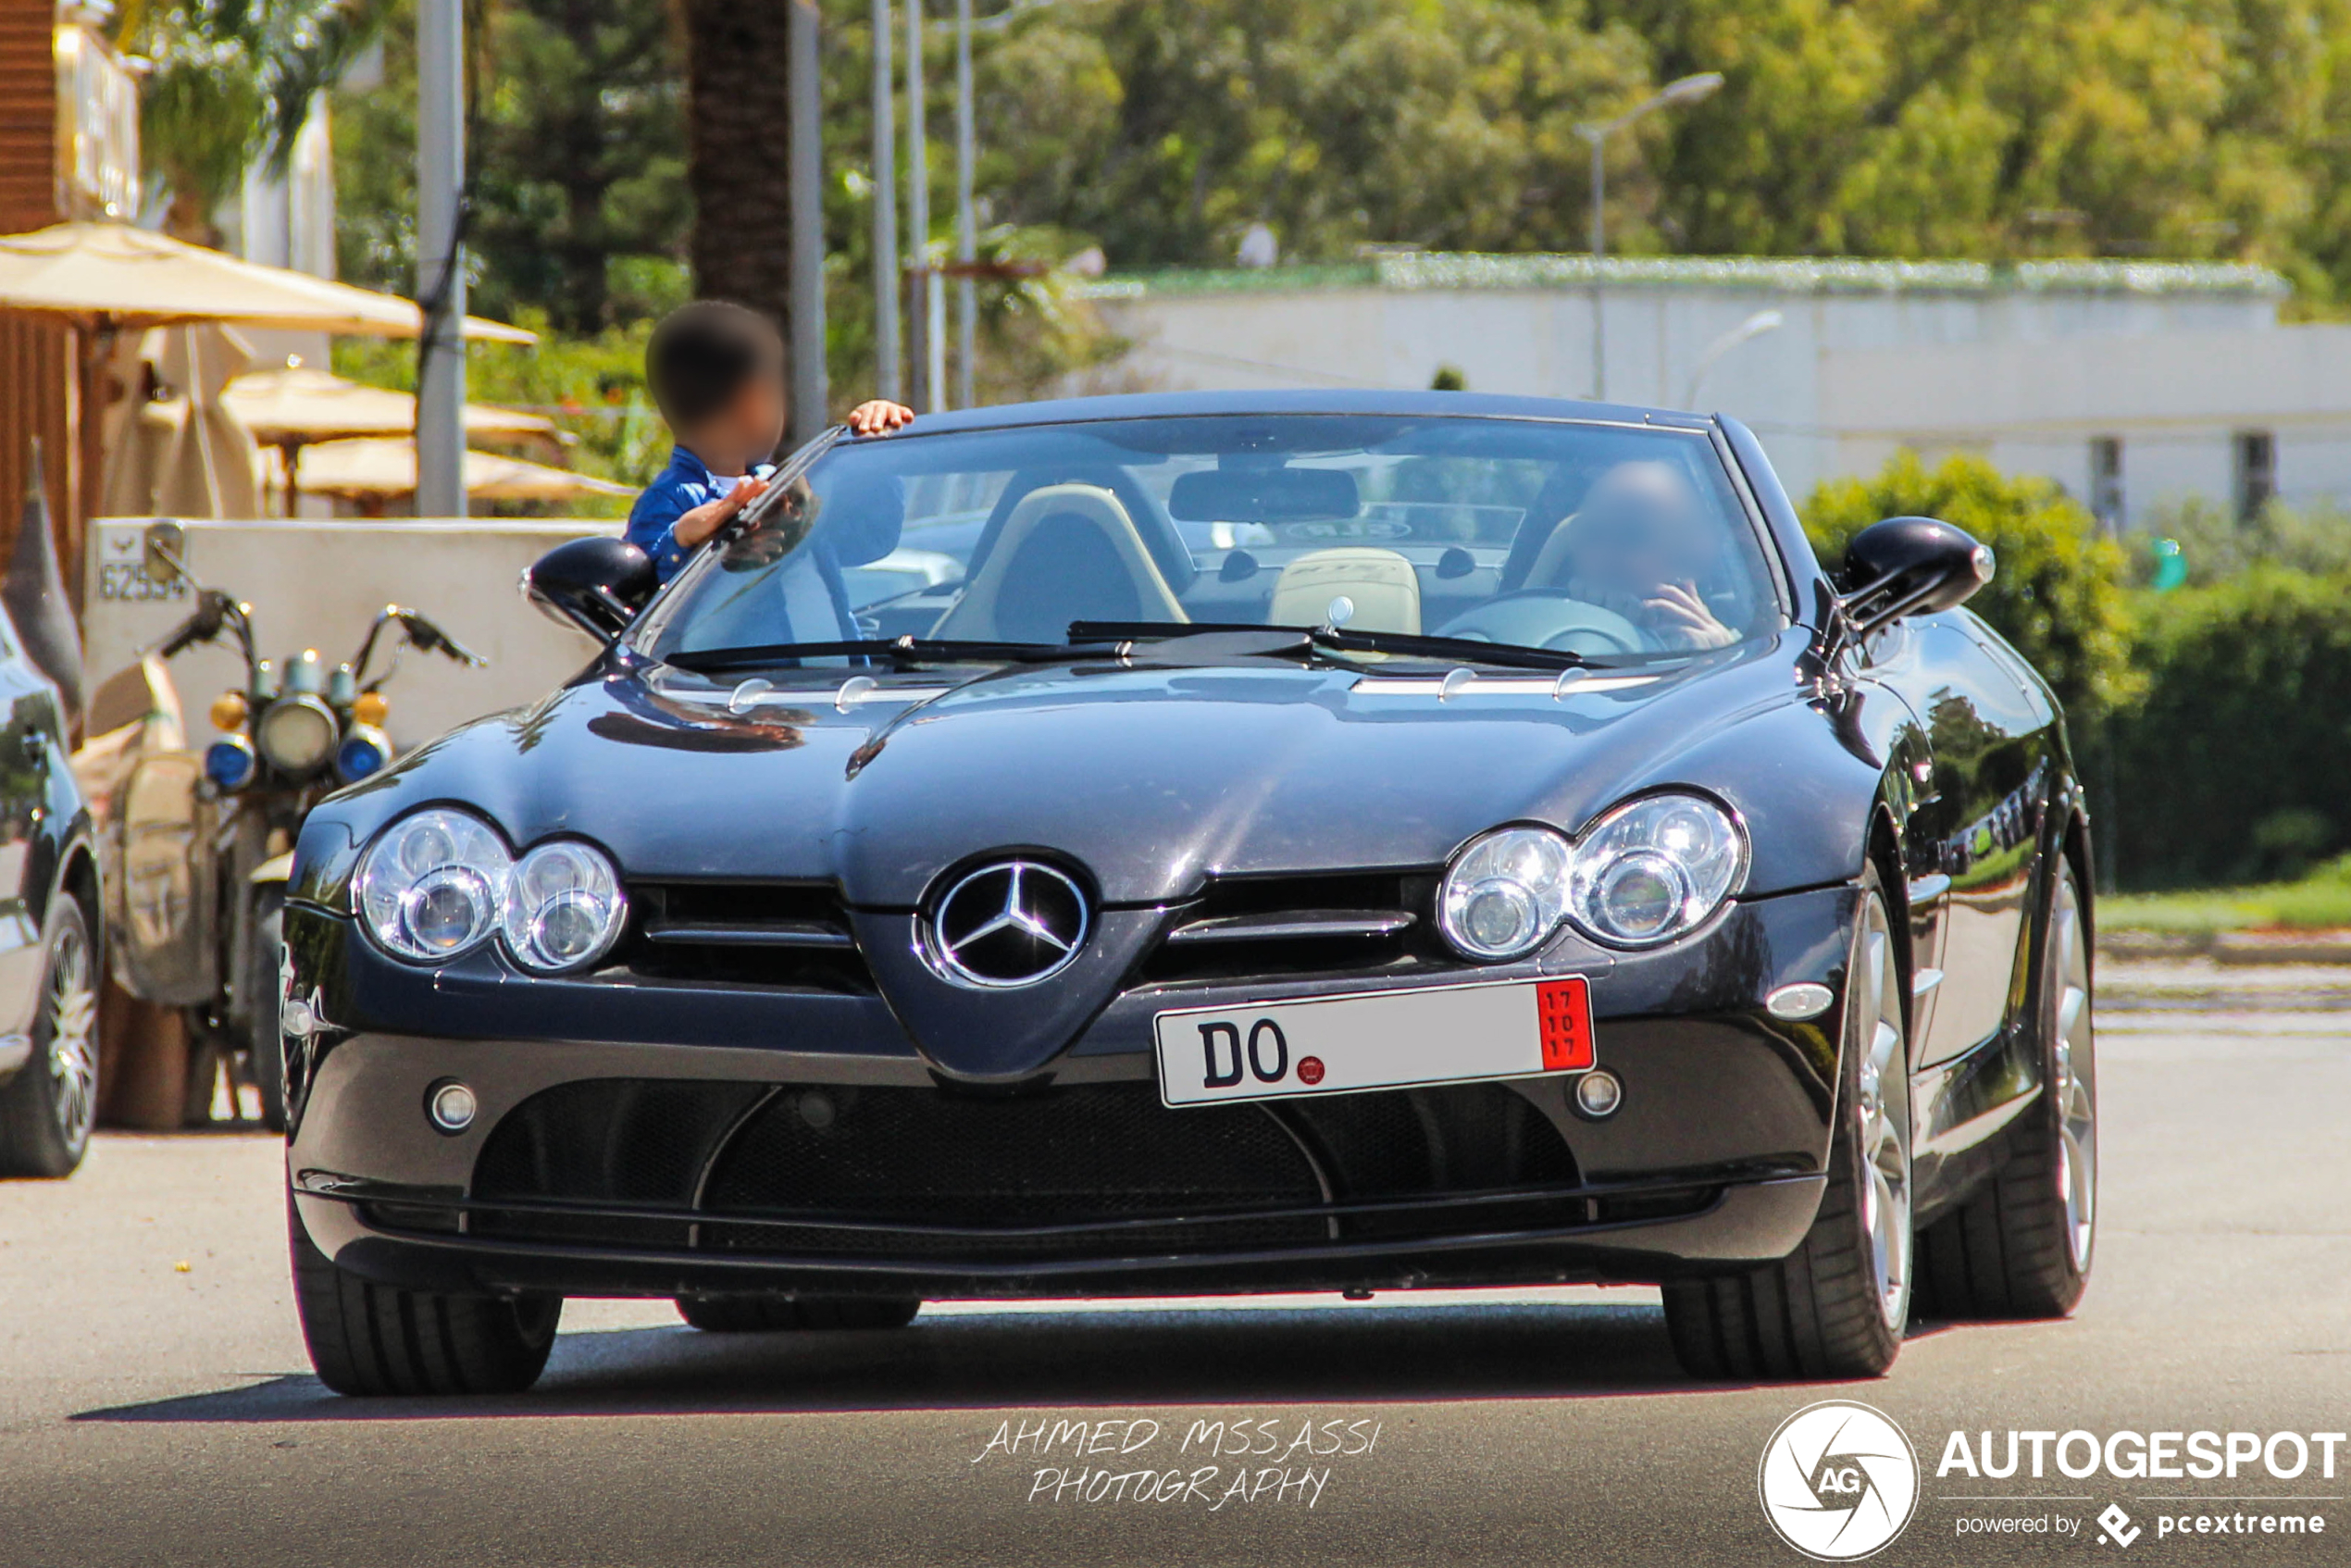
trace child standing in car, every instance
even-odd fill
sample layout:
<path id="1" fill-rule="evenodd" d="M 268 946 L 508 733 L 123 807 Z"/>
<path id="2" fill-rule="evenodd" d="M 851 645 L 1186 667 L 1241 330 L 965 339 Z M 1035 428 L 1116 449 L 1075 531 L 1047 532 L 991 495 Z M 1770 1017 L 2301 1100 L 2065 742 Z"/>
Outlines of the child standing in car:
<path id="1" fill-rule="evenodd" d="M 647 346 L 646 367 L 652 395 L 677 442 L 668 464 L 641 495 L 630 511 L 625 538 L 648 553 L 663 582 L 674 576 L 694 552 L 765 490 L 770 457 L 784 436 L 788 416 L 782 337 L 765 317 L 743 306 L 719 301 L 696 301 L 672 312 L 658 323 Z M 852 411 L 847 424 L 858 435 L 886 434 L 913 421 L 913 410 L 893 402 L 871 399 Z"/>

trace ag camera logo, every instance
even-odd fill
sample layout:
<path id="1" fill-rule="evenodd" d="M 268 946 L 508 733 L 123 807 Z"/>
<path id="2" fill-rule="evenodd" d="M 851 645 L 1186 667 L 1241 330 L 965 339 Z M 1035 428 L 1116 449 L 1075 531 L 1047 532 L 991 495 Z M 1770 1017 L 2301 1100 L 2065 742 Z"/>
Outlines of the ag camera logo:
<path id="1" fill-rule="evenodd" d="M 1785 1420 L 1768 1440 L 1759 1469 L 1759 1495 L 1767 1519 L 1783 1540 L 1804 1555 L 1825 1562 L 1867 1558 L 1897 1538 L 1910 1521 L 1918 1500 L 1920 1469 L 1915 1450 L 1899 1426 L 1874 1407 L 1832 1400 L 1806 1407 Z"/>

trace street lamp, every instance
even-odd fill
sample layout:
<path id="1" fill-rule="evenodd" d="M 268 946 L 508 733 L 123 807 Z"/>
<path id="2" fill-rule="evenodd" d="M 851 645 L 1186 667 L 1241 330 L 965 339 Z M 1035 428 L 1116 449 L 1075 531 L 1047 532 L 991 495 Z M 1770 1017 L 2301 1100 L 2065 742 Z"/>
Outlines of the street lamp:
<path id="1" fill-rule="evenodd" d="M 1680 406 L 1696 411 L 1698 390 L 1714 364 L 1728 353 L 1754 338 L 1776 330 L 1785 324 L 1782 311 L 1768 308 L 1755 312 L 1739 324 L 1714 340 L 1701 355 L 1687 381 Z"/>
<path id="2" fill-rule="evenodd" d="M 1605 254 L 1604 214 L 1604 144 L 1607 138 L 1660 108 L 1698 103 L 1721 88 L 1725 78 L 1719 72 L 1705 72 L 1681 78 L 1670 82 L 1648 99 L 1610 120 L 1580 124 L 1574 128 L 1590 148 L 1591 174 L 1589 241 L 1594 265 L 1592 287 L 1593 322 L 1593 380 L 1595 400 L 1606 398 L 1604 332 L 1599 264 Z"/>

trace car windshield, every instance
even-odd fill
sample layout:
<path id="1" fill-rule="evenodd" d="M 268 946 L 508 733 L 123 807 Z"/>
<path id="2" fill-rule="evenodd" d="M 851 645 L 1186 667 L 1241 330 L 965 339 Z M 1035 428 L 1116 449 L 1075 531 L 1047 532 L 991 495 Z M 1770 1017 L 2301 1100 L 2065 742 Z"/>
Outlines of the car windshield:
<path id="1" fill-rule="evenodd" d="M 1134 418 L 840 442 L 744 530 L 706 552 L 652 609 L 632 641 L 655 658 L 889 639 L 1063 645 L 1078 621 L 1166 628 L 1172 637 L 1193 626 L 1343 627 L 1351 637 L 1437 637 L 1593 657 L 1686 653 L 1770 634 L 1785 623 L 1759 538 L 1704 431 L 1503 418 L 1293 415 Z"/>

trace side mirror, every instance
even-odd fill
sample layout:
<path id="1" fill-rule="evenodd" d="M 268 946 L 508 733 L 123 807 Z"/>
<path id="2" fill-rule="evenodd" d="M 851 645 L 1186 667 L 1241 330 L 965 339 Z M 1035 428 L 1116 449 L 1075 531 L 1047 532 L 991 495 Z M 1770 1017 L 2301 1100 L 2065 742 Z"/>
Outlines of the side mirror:
<path id="1" fill-rule="evenodd" d="M 1927 516 L 1900 516 L 1879 521 L 1856 535 L 1849 543 L 1840 582 L 1841 604 L 1857 634 L 1866 636 L 1903 616 L 1934 613 L 1961 605 L 1994 577 L 1995 553 L 1956 526 Z"/>
<path id="2" fill-rule="evenodd" d="M 583 630 L 600 642 L 610 644 L 625 631 L 658 588 L 657 573 L 649 556 L 637 547 L 613 536 L 597 536 L 569 541 L 547 553 L 524 572 L 521 585 L 525 597 L 551 617 Z"/>
<path id="3" fill-rule="evenodd" d="M 185 530 L 180 523 L 159 519 L 148 525 L 143 535 L 143 573 L 150 581 L 161 586 L 168 586 L 185 575 Z"/>

